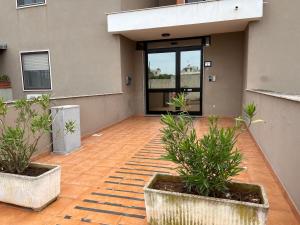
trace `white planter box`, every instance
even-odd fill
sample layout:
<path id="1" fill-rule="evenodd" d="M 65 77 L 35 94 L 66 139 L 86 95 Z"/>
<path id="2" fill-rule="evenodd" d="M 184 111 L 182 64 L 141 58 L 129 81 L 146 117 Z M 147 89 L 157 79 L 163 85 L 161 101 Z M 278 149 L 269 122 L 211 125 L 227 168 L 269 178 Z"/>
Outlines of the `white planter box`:
<path id="1" fill-rule="evenodd" d="M 2 97 L 4 101 L 12 101 L 13 99 L 12 88 L 1 88 L 0 91 L 0 97 Z"/>
<path id="2" fill-rule="evenodd" d="M 52 126 L 53 148 L 53 152 L 60 154 L 67 154 L 75 150 L 80 148 L 81 144 L 80 120 L 80 107 L 77 105 L 64 105 L 66 106 L 51 107 L 51 111 L 53 122 Z M 75 121 L 75 133 L 67 133 L 65 129 L 65 124 L 69 121 Z"/>
<path id="3" fill-rule="evenodd" d="M 152 188 L 156 181 L 161 180 L 165 180 L 177 182 L 180 182 L 180 177 L 158 174 L 156 174 L 145 188 L 145 201 L 148 223 L 151 225 L 266 225 L 267 214 L 269 206 L 264 189 L 260 186 L 247 184 L 237 183 L 237 185 L 241 185 L 260 190 L 264 204 L 257 204 L 230 200 L 205 197 L 195 195 L 178 193 L 153 189 Z"/>
<path id="4" fill-rule="evenodd" d="M 4 173 L 0 173 L 0 201 L 24 207 L 31 208 L 38 211 L 44 208 L 50 203 L 56 199 L 60 192 L 60 184 L 61 170 L 60 166 L 56 166 L 43 164 L 34 163 L 30 165 L 38 167 L 49 168 L 50 170 L 40 176 L 34 177 L 27 176 L 14 174 Z"/>

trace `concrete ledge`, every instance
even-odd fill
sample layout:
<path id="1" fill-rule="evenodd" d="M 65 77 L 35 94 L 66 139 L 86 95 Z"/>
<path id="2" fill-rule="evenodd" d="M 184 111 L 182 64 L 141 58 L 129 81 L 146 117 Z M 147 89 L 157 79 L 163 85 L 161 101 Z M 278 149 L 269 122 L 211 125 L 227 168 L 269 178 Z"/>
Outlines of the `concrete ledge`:
<path id="1" fill-rule="evenodd" d="M 284 191 L 285 190 L 291 201 L 293 210 L 299 219 L 300 199 L 300 184 L 296 182 L 298 180 L 298 174 L 294 172 L 299 168 L 299 152 L 297 146 L 300 146 L 299 132 L 300 120 L 299 122 L 300 107 L 299 100 L 294 98 L 294 95 L 286 95 L 279 93 L 262 90 L 247 90 L 244 94 L 244 104 L 248 102 L 254 102 L 257 106 L 257 118 L 261 118 L 266 122 L 262 125 L 259 125 L 251 128 L 251 133 L 266 159 L 269 163 L 274 173 L 282 185 Z"/>
<path id="2" fill-rule="evenodd" d="M 300 95 L 292 94 L 281 93 L 279 92 L 265 90 L 253 89 L 247 89 L 245 90 L 249 92 L 261 94 L 274 97 L 288 100 L 293 101 L 300 102 Z"/>
<path id="3" fill-rule="evenodd" d="M 94 97 L 103 96 L 120 95 L 125 93 L 123 92 L 119 92 L 115 93 L 106 93 L 100 94 L 84 95 L 73 96 L 59 97 L 51 97 L 50 100 L 57 100 L 72 99 L 81 98 Z M 17 100 L 13 100 L 9 101 L 6 101 L 6 103 L 11 104 L 15 102 Z"/>

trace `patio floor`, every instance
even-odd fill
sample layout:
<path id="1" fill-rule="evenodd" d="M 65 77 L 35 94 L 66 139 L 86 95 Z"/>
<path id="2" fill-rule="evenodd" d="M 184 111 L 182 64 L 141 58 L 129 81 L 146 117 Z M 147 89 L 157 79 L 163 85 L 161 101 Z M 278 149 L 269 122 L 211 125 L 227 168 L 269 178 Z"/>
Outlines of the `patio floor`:
<path id="1" fill-rule="evenodd" d="M 171 163 L 157 160 L 163 151 L 160 141 L 159 131 L 160 127 L 159 118 L 153 117 L 146 118 L 142 117 L 133 117 L 102 131 L 102 132 L 85 139 L 80 150 L 67 156 L 63 156 L 48 154 L 37 161 L 54 164 L 60 164 L 62 168 L 62 175 L 61 194 L 58 200 L 39 213 L 29 210 L 5 204 L 0 204 L 0 225 L 87 225 L 146 225 L 143 195 L 143 186 L 155 172 L 166 172 L 173 173 Z M 238 145 L 242 150 L 246 159 L 245 164 L 248 170 L 235 179 L 243 181 L 259 183 L 265 186 L 270 202 L 268 225 L 298 225 L 297 219 L 284 194 L 250 135 L 246 133 L 239 137 Z M 199 135 L 207 131 L 207 119 L 198 119 L 195 124 Z M 225 127 L 233 122 L 228 119 L 222 119 L 221 122 Z"/>

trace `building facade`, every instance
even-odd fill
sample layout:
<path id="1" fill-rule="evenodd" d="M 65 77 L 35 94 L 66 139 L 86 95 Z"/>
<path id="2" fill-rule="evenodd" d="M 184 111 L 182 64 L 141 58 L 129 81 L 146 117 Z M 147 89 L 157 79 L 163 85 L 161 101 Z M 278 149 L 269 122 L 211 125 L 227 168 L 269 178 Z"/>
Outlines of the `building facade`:
<path id="1" fill-rule="evenodd" d="M 12 99 L 29 98 L 45 93 L 50 93 L 55 105 L 78 104 L 81 108 L 81 129 L 83 135 L 89 135 L 98 130 L 134 115 L 155 115 L 169 111 L 177 111 L 166 103 L 177 93 L 186 92 L 190 113 L 200 116 L 215 115 L 233 117 L 242 114 L 242 105 L 252 101 L 257 103 L 259 116 L 267 123 L 252 130 L 253 135 L 296 208 L 300 209 L 300 184 L 296 173 L 300 156 L 298 130 L 300 126 L 299 118 L 300 112 L 299 44 L 300 36 L 299 15 L 296 10 L 300 7 L 299 1 L 286 2 L 279 0 L 273 0 L 266 3 L 260 0 L 183 1 L 179 0 L 109 0 L 105 1 L 93 0 L 0 0 L 0 74 L 7 74 L 11 82 L 12 90 Z"/>

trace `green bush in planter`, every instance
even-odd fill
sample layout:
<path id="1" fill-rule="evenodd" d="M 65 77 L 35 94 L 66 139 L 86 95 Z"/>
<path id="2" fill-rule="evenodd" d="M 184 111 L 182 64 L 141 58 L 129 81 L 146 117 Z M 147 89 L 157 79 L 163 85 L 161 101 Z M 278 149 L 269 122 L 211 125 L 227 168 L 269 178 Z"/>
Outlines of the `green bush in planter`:
<path id="1" fill-rule="evenodd" d="M 50 95 L 41 95 L 43 96 L 30 100 L 23 99 L 13 102 L 12 107 L 17 113 L 17 119 L 13 125 L 7 125 L 6 119 L 8 112 L 8 104 L 3 101 L 3 99 L 0 99 L 0 171 L 9 173 L 22 174 L 29 166 L 31 157 L 37 150 L 37 146 L 43 135 L 51 132 L 52 118 L 50 111 Z M 75 126 L 74 121 L 70 121 L 65 124 L 66 132 L 73 133 L 75 130 Z"/>
<path id="2" fill-rule="evenodd" d="M 209 117 L 209 132 L 200 139 L 197 138 L 193 124 L 193 120 L 188 113 L 185 96 L 186 95 L 180 94 L 169 103 L 175 107 L 181 108 L 182 112 L 177 115 L 162 115 L 161 121 L 165 125 L 162 131 L 163 136 L 162 140 L 165 146 L 167 152 L 164 159 L 174 162 L 178 165 L 177 170 L 179 174 L 183 179 L 186 185 L 187 191 L 193 193 L 197 193 L 204 196 L 210 196 L 219 197 L 226 193 L 232 177 L 238 175 L 243 169 L 240 165 L 242 161 L 242 154 L 235 146 L 238 136 L 246 129 L 250 127 L 253 123 L 259 122 L 262 120 L 254 120 L 256 112 L 256 106 L 252 103 L 244 107 L 245 120 L 241 117 L 237 118 L 234 127 L 222 128 L 218 128 L 218 117 L 214 116 Z"/>
<path id="3" fill-rule="evenodd" d="M 8 76 L 4 74 L 2 75 L 0 75 L 0 82 L 9 82 L 10 81 Z"/>

